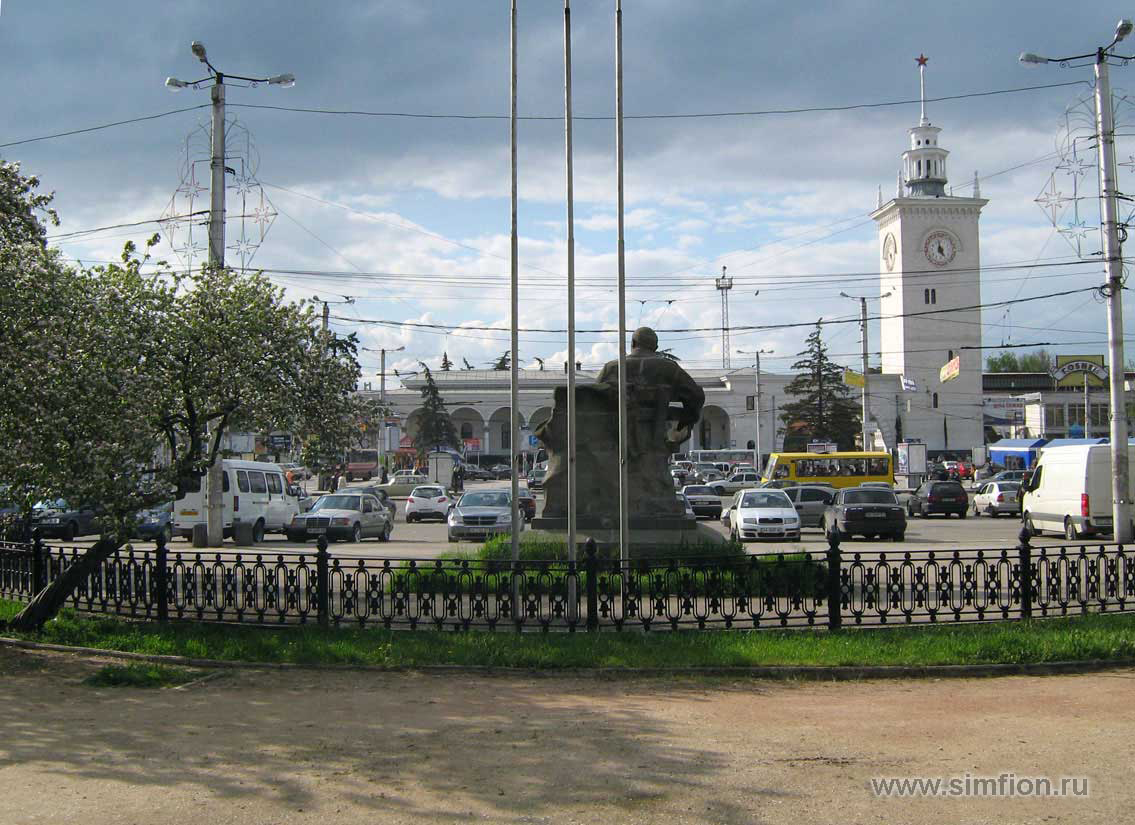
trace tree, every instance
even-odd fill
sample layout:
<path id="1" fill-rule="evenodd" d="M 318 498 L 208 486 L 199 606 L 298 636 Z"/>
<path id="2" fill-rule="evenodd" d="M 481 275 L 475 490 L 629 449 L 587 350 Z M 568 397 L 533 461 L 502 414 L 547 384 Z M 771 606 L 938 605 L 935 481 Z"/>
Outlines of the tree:
<path id="1" fill-rule="evenodd" d="M 495 362 L 492 368 L 495 371 L 505 371 L 510 369 L 511 357 L 510 351 L 505 351 Z"/>
<path id="2" fill-rule="evenodd" d="M 20 242 L 0 244 L 0 363 L 7 365 L 0 373 L 0 473 L 27 514 L 34 501 L 58 497 L 102 507 L 101 538 L 70 565 L 13 620 L 14 627 L 33 628 L 53 616 L 77 584 L 126 541 L 137 511 L 178 497 L 216 461 L 226 430 L 318 432 L 347 409 L 359 376 L 354 340 L 323 335 L 317 328 L 311 307 L 291 304 L 264 277 L 212 268 L 191 276 L 177 276 L 161 265 L 147 272 L 148 257 L 127 243 L 120 264 L 86 268 L 71 268 L 41 242 L 43 234 L 27 222 L 48 209 L 27 179 L 0 174 L 0 225 L 19 226 Z"/>
<path id="3" fill-rule="evenodd" d="M 443 358 L 441 362 L 440 369 L 441 371 L 445 372 L 452 371 L 453 363 L 449 360 L 447 352 L 443 352 Z"/>
<path id="4" fill-rule="evenodd" d="M 792 368 L 800 371 L 786 387 L 786 392 L 799 400 L 785 404 L 781 418 L 789 431 L 796 430 L 812 439 L 837 443 L 842 450 L 851 448 L 859 431 L 860 417 L 857 406 L 850 397 L 850 390 L 843 380 L 843 368 L 829 359 L 822 337 L 822 322 L 817 322 L 816 328 L 808 337 L 805 350 L 797 354 L 799 358 Z"/>
<path id="5" fill-rule="evenodd" d="M 429 452 L 444 446 L 457 447 L 458 439 L 456 431 L 431 372 L 425 363 L 419 361 L 425 381 L 421 390 L 422 408 L 418 431 L 413 440 L 413 445 L 421 458 Z"/>
<path id="6" fill-rule="evenodd" d="M 469 371 L 475 369 L 474 365 L 470 364 L 467 359 L 463 358 L 463 370 Z"/>
<path id="7" fill-rule="evenodd" d="M 60 223 L 57 214 L 50 206 L 52 196 L 34 192 L 39 187 L 39 179 L 33 176 L 24 177 L 19 173 L 20 165 L 0 160 L 0 246 L 8 248 L 26 243 L 33 243 L 41 247 L 46 247 L 46 230 L 43 219 L 56 226 Z"/>
<path id="8" fill-rule="evenodd" d="M 986 357 L 986 371 L 994 373 L 1019 372 L 1049 372 L 1052 365 L 1052 358 L 1049 352 L 1043 349 L 1039 349 L 1029 353 L 1002 352 Z"/>

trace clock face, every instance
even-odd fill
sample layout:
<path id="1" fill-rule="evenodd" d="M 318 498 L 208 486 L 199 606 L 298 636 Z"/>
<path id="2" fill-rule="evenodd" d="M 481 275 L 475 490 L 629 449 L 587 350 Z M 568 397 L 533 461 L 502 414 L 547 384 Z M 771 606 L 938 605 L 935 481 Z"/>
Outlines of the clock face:
<path id="1" fill-rule="evenodd" d="M 944 231 L 933 231 L 927 237 L 924 244 L 924 252 L 928 261 L 935 266 L 944 266 L 952 262 L 957 252 L 957 243 L 952 235 Z"/>
<path id="2" fill-rule="evenodd" d="M 884 239 L 883 248 L 883 260 L 886 267 L 887 271 L 893 271 L 897 255 L 897 245 L 893 234 L 888 233 Z"/>

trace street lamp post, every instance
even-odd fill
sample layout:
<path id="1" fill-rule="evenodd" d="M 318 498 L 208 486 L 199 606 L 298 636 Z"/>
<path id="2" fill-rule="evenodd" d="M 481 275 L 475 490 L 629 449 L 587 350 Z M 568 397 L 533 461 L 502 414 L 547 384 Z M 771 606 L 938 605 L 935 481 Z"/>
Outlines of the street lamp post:
<path id="1" fill-rule="evenodd" d="M 165 81 L 166 87 L 175 92 L 188 87 L 198 88 L 212 80 L 211 94 L 212 106 L 209 241 L 209 265 L 218 268 L 224 266 L 225 176 L 225 78 L 241 81 L 250 86 L 266 83 L 286 87 L 294 86 L 295 78 L 290 73 L 263 78 L 257 78 L 223 74 L 215 69 L 208 59 L 204 45 L 198 41 L 192 41 L 191 51 L 208 69 L 209 75 L 199 80 L 186 82 L 170 76 Z M 207 507 L 205 544 L 217 548 L 223 541 L 222 465 L 215 461 L 206 472 L 206 495 Z"/>
<path id="2" fill-rule="evenodd" d="M 1020 61 L 1028 66 L 1055 62 L 1067 66 L 1074 61 L 1093 60 L 1095 73 L 1096 122 L 1105 278 L 1103 289 L 1108 307 L 1110 434 L 1110 448 L 1112 464 L 1113 533 L 1116 543 L 1130 543 L 1133 535 L 1129 494 L 1128 429 L 1124 380 L 1124 351 L 1122 317 L 1122 256 L 1117 219 L 1117 193 L 1115 173 L 1114 117 L 1109 80 L 1109 58 L 1124 63 L 1135 58 L 1117 54 L 1112 49 L 1133 31 L 1133 23 L 1129 20 L 1119 20 L 1111 43 L 1090 53 L 1059 58 L 1048 58 L 1030 53 L 1020 54 Z"/>
<path id="3" fill-rule="evenodd" d="M 761 469 L 762 446 L 761 435 L 761 402 L 760 379 L 760 355 L 765 354 L 773 354 L 773 350 L 760 349 L 755 351 L 736 350 L 739 355 L 752 355 L 755 359 L 753 368 L 755 385 L 754 408 L 755 423 L 754 460 L 753 466 L 759 473 Z"/>
<path id="4" fill-rule="evenodd" d="M 868 369 L 868 337 L 867 314 L 867 301 L 874 296 L 853 296 L 841 291 L 840 296 L 860 302 L 861 310 L 862 375 L 863 384 L 861 390 L 861 446 L 864 451 L 868 451 L 869 427 L 868 418 L 869 414 Z M 877 297 L 881 299 L 890 296 L 893 292 L 889 291 Z"/>

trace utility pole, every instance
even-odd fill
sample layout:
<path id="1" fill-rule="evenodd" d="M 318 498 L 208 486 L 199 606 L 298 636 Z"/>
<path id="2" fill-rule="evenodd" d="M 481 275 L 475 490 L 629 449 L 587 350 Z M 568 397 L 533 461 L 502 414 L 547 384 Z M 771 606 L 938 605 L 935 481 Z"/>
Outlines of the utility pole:
<path id="1" fill-rule="evenodd" d="M 730 327 L 728 293 L 733 286 L 733 278 L 725 276 L 727 266 L 722 266 L 722 276 L 714 280 L 716 288 L 721 294 L 722 340 L 722 366 L 726 369 L 730 368 L 729 348 L 730 344 Z"/>
<path id="2" fill-rule="evenodd" d="M 566 527 L 568 561 L 575 562 L 577 552 L 576 525 L 576 497 L 576 416 L 575 267 L 573 181 L 572 79 L 570 1 L 564 1 L 565 123 L 566 191 L 567 290 L 568 338 L 567 411 L 567 523 Z M 568 604 L 573 617 L 576 604 L 575 592 L 569 594 Z M 571 583 L 574 589 L 574 578 Z"/>
<path id="3" fill-rule="evenodd" d="M 625 592 L 625 573 L 629 568 L 629 486 L 627 460 L 628 422 L 627 405 L 628 401 L 626 348 L 626 290 L 625 267 L 624 208 L 623 70 L 621 0 L 615 0 L 615 70 L 617 212 L 618 340 L 618 374 L 619 512 L 619 536 L 620 566 L 624 573 L 623 579 Z"/>
<path id="4" fill-rule="evenodd" d="M 1132 539 L 1129 457 L 1124 365 L 1122 297 L 1123 284 L 1122 255 L 1117 218 L 1117 199 L 1114 118 L 1109 76 L 1109 59 L 1117 59 L 1123 66 L 1135 57 L 1116 54 L 1112 49 L 1135 29 L 1130 20 L 1121 19 L 1109 44 L 1090 53 L 1060 58 L 1048 58 L 1030 53 L 1020 54 L 1020 61 L 1028 66 L 1056 62 L 1065 67 L 1074 61 L 1093 60 L 1095 73 L 1096 133 L 1097 140 L 1105 280 L 1102 290 L 1108 305 L 1110 449 L 1112 465 L 1113 536 L 1116 543 L 1129 544 Z"/>
<path id="5" fill-rule="evenodd" d="M 521 526 L 519 505 L 519 439 L 520 427 L 519 418 L 518 327 L 519 323 L 518 284 L 518 196 L 517 173 L 517 0 L 512 0 L 510 18 L 510 99 L 511 206 L 510 261 L 510 319 L 511 335 L 510 393 L 511 521 L 511 558 L 514 563 L 519 561 L 520 534 Z M 519 588 L 514 588 L 514 610 L 520 609 L 518 602 Z"/>
<path id="6" fill-rule="evenodd" d="M 761 427 L 761 413 L 760 354 L 772 354 L 774 350 L 761 349 L 754 351 L 737 350 L 738 354 L 754 356 L 754 364 L 753 368 L 755 387 L 754 407 L 755 423 L 754 457 L 753 465 L 759 474 L 761 470 L 762 450 Z"/>
<path id="7" fill-rule="evenodd" d="M 225 264 L 225 83 L 226 75 L 215 68 L 208 59 L 204 44 L 194 40 L 191 45 L 191 53 L 208 68 L 208 76 L 196 81 L 186 82 L 169 76 L 164 84 L 172 91 L 179 91 L 187 87 L 198 88 L 211 81 L 211 135 L 209 240 L 208 261 L 212 268 L 223 268 Z M 218 460 L 209 465 L 205 478 L 206 518 L 205 545 L 218 548 L 223 542 L 223 466 Z M 230 75 L 226 77 L 251 85 L 264 84 L 292 87 L 296 81 L 292 74 L 282 74 L 271 77 L 259 78 Z M 206 448 L 211 451 L 212 433 L 206 431 Z M 201 546 L 200 537 L 195 537 L 194 545 Z"/>
<path id="8" fill-rule="evenodd" d="M 859 301 L 861 310 L 861 333 L 862 355 L 861 365 L 863 384 L 861 391 L 861 446 L 864 451 L 868 451 L 869 435 L 870 431 L 869 420 L 868 333 L 867 308 L 867 302 L 872 296 L 852 296 L 841 291 L 840 296 Z M 878 296 L 879 300 L 888 297 L 893 293 L 889 291 L 882 295 Z"/>

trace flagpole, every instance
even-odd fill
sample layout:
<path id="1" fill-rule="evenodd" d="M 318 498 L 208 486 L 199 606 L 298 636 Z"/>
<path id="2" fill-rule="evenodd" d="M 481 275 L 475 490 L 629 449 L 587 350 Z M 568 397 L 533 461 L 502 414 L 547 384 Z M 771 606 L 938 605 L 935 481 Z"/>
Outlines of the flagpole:
<path id="1" fill-rule="evenodd" d="M 518 386 L 518 336 L 519 314 L 518 292 L 517 141 L 517 1 L 512 0 L 510 22 L 511 75 L 510 92 L 511 103 L 510 122 L 511 176 L 511 226 L 510 249 L 511 278 L 510 283 L 511 317 L 510 411 L 511 477 L 511 554 L 513 562 L 519 562 L 520 532 L 523 524 L 520 520 L 519 497 L 519 436 L 520 432 Z M 514 604 L 514 612 L 520 608 Z"/>
<path id="2" fill-rule="evenodd" d="M 628 431 L 627 408 L 626 311 L 625 245 L 624 240 L 624 164 L 623 109 L 622 32 L 621 0 L 616 0 L 615 43 L 616 73 L 616 152 L 617 174 L 617 231 L 618 311 L 618 384 L 619 502 L 619 548 L 621 569 L 626 571 L 629 563 L 629 502 L 627 452 Z"/>

